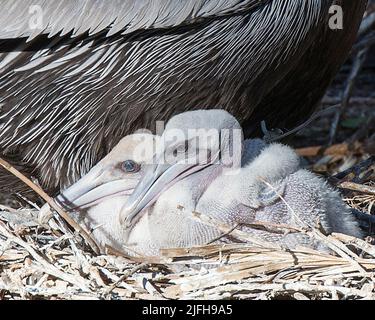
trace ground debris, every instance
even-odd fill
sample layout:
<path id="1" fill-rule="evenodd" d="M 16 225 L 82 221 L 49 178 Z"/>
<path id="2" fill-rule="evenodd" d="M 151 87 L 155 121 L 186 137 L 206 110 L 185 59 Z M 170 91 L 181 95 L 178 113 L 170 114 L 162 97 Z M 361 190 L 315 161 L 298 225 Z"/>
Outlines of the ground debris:
<path id="1" fill-rule="evenodd" d="M 324 253 L 305 248 L 298 248 L 294 250 L 285 250 L 271 244 L 261 243 L 210 245 L 185 249 L 166 249 L 161 251 L 161 255 L 142 262 L 119 256 L 105 255 L 96 256 L 86 251 L 81 252 L 88 262 L 88 266 L 82 266 L 69 246 L 69 242 L 60 242 L 48 229 L 29 227 L 27 233 L 18 234 L 1 217 L 0 226 L 0 291 L 3 299 L 192 299 L 274 299 L 278 298 L 303 299 L 375 299 L 374 283 L 375 259 L 375 247 L 362 240 L 339 234 L 334 234 L 324 239 L 335 246 L 338 252 L 349 252 L 344 255 Z"/>

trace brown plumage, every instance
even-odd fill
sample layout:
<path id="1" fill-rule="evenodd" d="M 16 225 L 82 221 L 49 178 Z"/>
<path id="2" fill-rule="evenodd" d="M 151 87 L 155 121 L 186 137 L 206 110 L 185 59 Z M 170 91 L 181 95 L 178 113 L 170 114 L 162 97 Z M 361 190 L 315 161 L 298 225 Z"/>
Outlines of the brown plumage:
<path id="1" fill-rule="evenodd" d="M 188 0 L 143 0 L 105 1 L 83 0 L 77 4 L 71 1 L 5 0 L 0 15 L 0 116 L 0 156 L 25 166 L 29 175 L 35 175 L 46 189 L 52 192 L 75 181 L 100 159 L 125 135 L 139 128 L 153 128 L 156 120 L 167 120 L 174 114 L 187 110 L 202 108 L 223 108 L 234 114 L 244 124 L 247 137 L 256 134 L 260 120 L 265 120 L 268 126 L 291 128 L 302 121 L 312 113 L 338 69 L 345 59 L 353 42 L 366 5 L 367 0 Z M 342 5 L 345 15 L 343 30 L 330 30 L 328 26 L 329 9 L 332 4 Z M 45 15 L 39 30 L 29 30 L 26 21 L 30 5 L 39 5 Z M 0 184 L 6 187 L 10 185 L 9 176 L 0 176 Z"/>

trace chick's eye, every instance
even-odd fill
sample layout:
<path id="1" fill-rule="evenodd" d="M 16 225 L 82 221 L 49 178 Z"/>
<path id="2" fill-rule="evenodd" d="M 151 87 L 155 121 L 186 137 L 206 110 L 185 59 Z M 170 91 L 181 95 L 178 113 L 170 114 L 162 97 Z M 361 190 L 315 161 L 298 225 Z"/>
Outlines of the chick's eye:
<path id="1" fill-rule="evenodd" d="M 134 161 L 132 160 L 127 160 L 123 162 L 122 167 L 125 172 L 130 173 L 134 173 L 139 171 L 140 169 L 140 165 Z"/>
<path id="2" fill-rule="evenodd" d="M 189 146 L 189 144 L 187 140 L 185 143 L 179 145 L 174 149 L 173 153 L 175 157 L 180 154 L 186 154 L 184 153 L 188 152 Z"/>

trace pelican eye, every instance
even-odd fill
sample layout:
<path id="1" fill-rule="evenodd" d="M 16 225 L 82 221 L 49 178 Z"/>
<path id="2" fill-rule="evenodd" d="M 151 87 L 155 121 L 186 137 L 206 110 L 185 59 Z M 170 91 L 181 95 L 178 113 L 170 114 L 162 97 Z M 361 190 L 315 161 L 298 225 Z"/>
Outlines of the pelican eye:
<path id="1" fill-rule="evenodd" d="M 139 172 L 141 167 L 140 166 L 138 163 L 132 160 L 127 160 L 123 162 L 122 167 L 123 170 L 128 173 L 134 173 Z"/>
<path id="2" fill-rule="evenodd" d="M 186 141 L 185 142 L 177 146 L 173 151 L 173 154 L 176 158 L 178 155 L 182 155 L 188 152 L 189 148 L 189 143 L 190 142 Z"/>

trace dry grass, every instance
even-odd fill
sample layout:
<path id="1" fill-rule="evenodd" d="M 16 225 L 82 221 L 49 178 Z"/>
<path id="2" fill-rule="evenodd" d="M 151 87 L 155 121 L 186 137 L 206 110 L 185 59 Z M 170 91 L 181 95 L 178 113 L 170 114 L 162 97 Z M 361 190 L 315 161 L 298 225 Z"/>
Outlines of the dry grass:
<path id="1" fill-rule="evenodd" d="M 300 299 L 374 299 L 375 247 L 362 240 L 339 234 L 324 236 L 317 229 L 308 232 L 317 232 L 332 249 L 332 254 L 324 253 L 305 248 L 287 250 L 273 244 L 255 240 L 240 231 L 235 231 L 232 235 L 247 241 L 246 244 L 211 245 L 184 249 L 174 249 L 162 250 L 160 256 L 147 259 L 108 255 L 95 256 L 90 250 L 72 249 L 69 242 L 69 237 L 52 227 L 45 228 L 29 220 L 29 226 L 21 227 L 6 218 L 14 216 L 13 210 L 2 207 L 2 220 L 8 223 L 0 222 L 0 264 L 1 268 L 0 295 L 3 299 L 172 299 L 266 299 L 285 297 Z M 28 213 L 34 216 L 38 213 L 33 210 Z"/>

